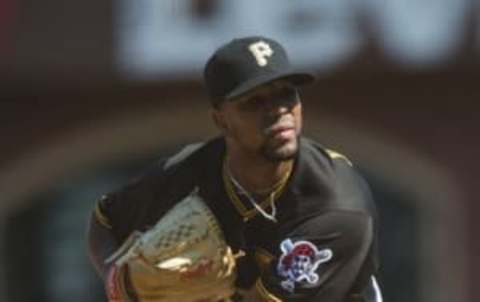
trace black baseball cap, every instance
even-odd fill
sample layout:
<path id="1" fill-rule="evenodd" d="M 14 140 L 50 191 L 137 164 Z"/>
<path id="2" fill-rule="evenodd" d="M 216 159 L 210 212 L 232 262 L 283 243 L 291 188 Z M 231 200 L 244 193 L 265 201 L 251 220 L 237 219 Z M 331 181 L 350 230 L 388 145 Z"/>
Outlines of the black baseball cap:
<path id="1" fill-rule="evenodd" d="M 217 49 L 207 62 L 204 71 L 204 78 L 207 89 L 213 105 L 217 105 L 223 101 L 233 99 L 259 86 L 278 80 L 284 79 L 296 86 L 312 83 L 315 79 L 314 73 L 303 70 L 296 69 L 291 65 L 285 50 L 278 42 L 266 37 L 258 36 L 254 36 L 235 39 Z"/>

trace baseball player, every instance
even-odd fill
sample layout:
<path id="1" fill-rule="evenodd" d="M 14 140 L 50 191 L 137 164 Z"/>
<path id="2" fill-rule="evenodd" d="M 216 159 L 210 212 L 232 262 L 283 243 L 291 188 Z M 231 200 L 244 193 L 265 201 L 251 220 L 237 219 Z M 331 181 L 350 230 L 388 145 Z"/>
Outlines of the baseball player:
<path id="1" fill-rule="evenodd" d="M 206 142 L 189 145 L 176 154 L 159 162 L 146 174 L 118 191 L 107 194 L 96 205 L 89 227 L 89 249 L 92 261 L 104 281 L 109 301 L 307 301 L 336 302 L 381 302 L 382 298 L 375 277 L 377 270 L 376 240 L 377 222 L 375 207 L 368 185 L 347 158 L 302 135 L 302 106 L 299 87 L 314 81 L 314 74 L 294 69 L 290 64 L 285 50 L 279 43 L 266 37 L 255 36 L 235 39 L 216 50 L 207 63 L 204 72 L 205 83 L 211 100 L 211 116 L 221 135 Z"/>

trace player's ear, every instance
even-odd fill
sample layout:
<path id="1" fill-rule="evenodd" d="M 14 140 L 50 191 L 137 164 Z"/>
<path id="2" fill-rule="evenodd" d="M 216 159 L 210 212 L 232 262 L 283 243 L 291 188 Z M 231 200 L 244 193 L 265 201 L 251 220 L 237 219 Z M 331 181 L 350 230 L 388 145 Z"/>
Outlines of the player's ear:
<path id="1" fill-rule="evenodd" d="M 213 121 L 217 128 L 225 135 L 229 134 L 228 133 L 228 124 L 226 121 L 224 113 L 218 108 L 214 108 L 210 109 L 210 114 Z"/>

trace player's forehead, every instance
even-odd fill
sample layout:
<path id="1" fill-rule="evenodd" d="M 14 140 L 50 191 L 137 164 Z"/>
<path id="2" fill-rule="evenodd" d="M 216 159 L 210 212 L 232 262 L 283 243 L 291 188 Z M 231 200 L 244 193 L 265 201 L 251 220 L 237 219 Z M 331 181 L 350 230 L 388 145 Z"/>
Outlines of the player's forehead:
<path id="1" fill-rule="evenodd" d="M 265 84 L 255 88 L 248 92 L 236 98 L 233 102 L 241 102 L 250 99 L 258 97 L 266 97 L 273 96 L 280 92 L 292 89 L 294 89 L 292 83 L 286 80 L 278 80 L 273 82 Z"/>

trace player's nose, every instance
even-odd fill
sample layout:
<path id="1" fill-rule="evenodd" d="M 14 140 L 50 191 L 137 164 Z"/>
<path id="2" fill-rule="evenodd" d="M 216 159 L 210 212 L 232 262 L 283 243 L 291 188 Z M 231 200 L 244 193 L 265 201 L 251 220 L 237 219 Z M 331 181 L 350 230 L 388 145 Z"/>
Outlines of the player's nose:
<path id="1" fill-rule="evenodd" d="M 271 117 L 278 117 L 288 113 L 292 111 L 295 106 L 299 103 L 295 98 L 295 100 L 280 98 L 281 99 L 277 99 L 271 100 L 267 106 L 267 114 Z"/>

